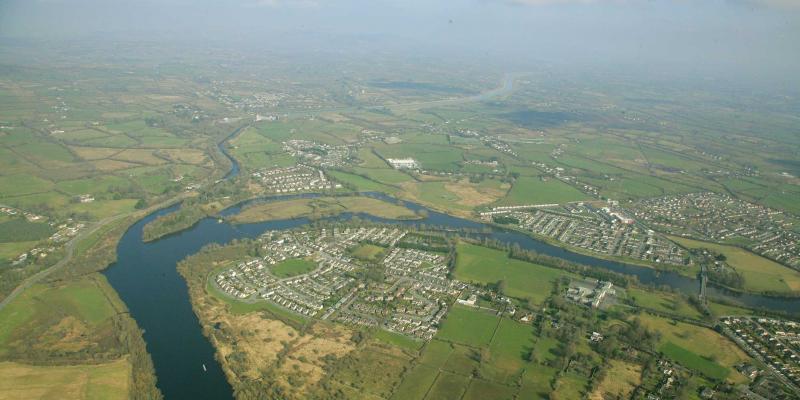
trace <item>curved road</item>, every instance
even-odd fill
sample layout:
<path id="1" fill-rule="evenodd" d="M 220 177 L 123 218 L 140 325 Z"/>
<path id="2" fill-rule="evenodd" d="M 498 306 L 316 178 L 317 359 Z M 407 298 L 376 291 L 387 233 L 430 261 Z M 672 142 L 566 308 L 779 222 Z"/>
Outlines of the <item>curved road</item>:
<path id="1" fill-rule="evenodd" d="M 185 198 L 187 195 L 185 193 L 152 206 L 144 210 L 137 210 L 129 213 L 121 214 L 105 218 L 90 225 L 88 229 L 83 230 L 65 244 L 66 255 L 56 263 L 49 267 L 25 279 L 7 296 L 0 302 L 0 310 L 16 298 L 25 290 L 34 284 L 40 281 L 52 273 L 64 267 L 73 257 L 75 248 L 79 242 L 106 225 L 129 216 L 139 213 L 149 214 L 151 212 L 170 205 Z"/>

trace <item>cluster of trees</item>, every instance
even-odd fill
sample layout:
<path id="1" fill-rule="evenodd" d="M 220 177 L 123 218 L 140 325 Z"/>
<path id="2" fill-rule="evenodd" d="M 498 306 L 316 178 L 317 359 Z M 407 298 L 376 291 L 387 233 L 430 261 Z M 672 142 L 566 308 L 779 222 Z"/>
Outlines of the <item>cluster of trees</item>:
<path id="1" fill-rule="evenodd" d="M 40 240 L 48 237 L 53 234 L 55 230 L 48 223 L 40 223 L 30 222 L 24 218 L 16 218 L 0 223 L 0 242 L 23 242 Z"/>
<path id="2" fill-rule="evenodd" d="M 129 355 L 132 365 L 132 378 L 130 392 L 130 396 L 131 400 L 159 400 L 163 398 L 162 394 L 156 386 L 156 379 L 155 370 L 150 356 L 147 351 L 145 342 L 143 338 L 143 333 L 138 327 L 135 321 L 127 314 L 120 314 L 114 317 L 115 330 L 118 332 L 118 340 Z"/>
<path id="3" fill-rule="evenodd" d="M 404 240 L 397 243 L 397 247 L 411 249 L 436 252 L 445 253 L 450 251 L 450 247 L 448 241 L 431 243 L 430 242 L 410 241 L 406 241 Z"/>
<path id="4" fill-rule="evenodd" d="M 707 271 L 707 277 L 712 282 L 732 288 L 739 289 L 743 288 L 744 284 L 744 277 L 739 272 L 734 270 L 731 268 L 709 268 Z"/>
<path id="5" fill-rule="evenodd" d="M 183 204 L 177 211 L 160 216 L 148 223 L 143 228 L 143 241 L 152 241 L 169 234 L 174 233 L 189 228 L 207 216 L 207 214 L 200 205 L 194 204 Z"/>
<path id="6" fill-rule="evenodd" d="M 493 216 L 492 218 L 493 222 L 498 223 L 496 224 L 511 225 L 518 225 L 520 221 L 516 218 L 513 217 L 500 215 L 501 216 Z"/>

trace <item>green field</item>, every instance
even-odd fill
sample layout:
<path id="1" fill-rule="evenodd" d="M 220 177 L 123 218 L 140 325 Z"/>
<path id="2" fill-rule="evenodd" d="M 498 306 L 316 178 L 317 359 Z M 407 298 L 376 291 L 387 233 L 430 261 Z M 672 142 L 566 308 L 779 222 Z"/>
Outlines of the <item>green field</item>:
<path id="1" fill-rule="evenodd" d="M 508 400 L 514 399 L 517 389 L 513 387 L 487 381 L 477 379 L 473 379 L 462 399 L 467 400 L 483 400 L 487 399 Z"/>
<path id="2" fill-rule="evenodd" d="M 97 219 L 101 219 L 134 211 L 137 200 L 133 199 L 122 199 L 118 200 L 99 200 L 89 203 L 78 203 L 72 204 L 67 208 L 71 211 L 78 213 L 87 213 Z"/>
<path id="3" fill-rule="evenodd" d="M 8 242 L 0 243 L 0 264 L 2 264 L 4 260 L 8 261 L 9 260 L 14 259 L 24 252 L 26 252 L 34 247 L 39 241 L 31 241 L 29 242 Z"/>
<path id="4" fill-rule="evenodd" d="M 131 183 L 126 179 L 112 175 L 106 175 L 102 176 L 61 181 L 56 184 L 56 188 L 71 195 L 75 196 L 83 194 L 100 194 L 107 191 L 113 186 L 122 187 L 128 187 Z"/>
<path id="5" fill-rule="evenodd" d="M 287 259 L 270 267 L 270 272 L 275 276 L 279 278 L 286 278 L 307 273 L 317 268 L 317 265 L 312 261 L 304 259 Z"/>
<path id="6" fill-rule="evenodd" d="M 485 375 L 490 376 L 494 381 L 501 382 L 511 383 L 515 374 L 528 363 L 525 360 L 526 355 L 534 348 L 535 338 L 532 326 L 522 324 L 506 318 L 502 318 L 489 348 L 491 363 L 486 366 Z"/>
<path id="7" fill-rule="evenodd" d="M 471 209 L 471 207 L 465 206 L 459 204 L 461 197 L 445 188 L 446 182 L 424 182 L 416 185 L 416 190 L 419 194 L 418 196 L 421 201 L 438 209 L 451 209 L 453 208 L 467 210 Z"/>
<path id="8" fill-rule="evenodd" d="M 718 380 L 724 380 L 730 374 L 730 370 L 708 359 L 677 345 L 672 342 L 667 342 L 659 346 L 659 350 L 665 355 L 686 367 L 700 372 L 710 378 Z"/>
<path id="9" fill-rule="evenodd" d="M 556 383 L 555 395 L 557 398 L 572 399 L 580 399 L 582 397 L 589 379 L 574 373 L 566 373 L 560 377 Z"/>
<path id="10" fill-rule="evenodd" d="M 550 294 L 554 282 L 561 276 L 573 276 L 572 274 L 556 269 L 509 258 L 505 252 L 467 243 L 458 243 L 457 248 L 457 260 L 454 275 L 457 279 L 464 281 L 485 284 L 494 284 L 503 279 L 507 285 L 507 295 L 522 299 L 530 299 L 537 303 L 543 302 Z"/>
<path id="11" fill-rule="evenodd" d="M 426 394 L 436 379 L 438 373 L 437 369 L 424 364 L 419 364 L 405 375 L 400 385 L 395 390 L 391 400 L 419 400 L 424 399 Z"/>
<path id="12" fill-rule="evenodd" d="M 524 399 L 537 399 L 547 400 L 552 390 L 549 383 L 557 371 L 553 368 L 548 367 L 541 365 L 527 369 L 526 372 L 523 376 L 522 385 L 519 398 Z"/>
<path id="13" fill-rule="evenodd" d="M 454 347 L 451 343 L 445 342 L 435 338 L 427 343 L 420 358 L 420 362 L 437 369 L 443 367 L 450 355 L 453 353 Z"/>
<path id="14" fill-rule="evenodd" d="M 344 184 L 353 186 L 358 191 L 372 191 L 379 192 L 394 193 L 399 189 L 366 178 L 362 176 L 350 173 L 335 170 L 327 172 L 335 179 Z"/>
<path id="15" fill-rule="evenodd" d="M 115 310 L 104 295 L 93 282 L 86 280 L 63 286 L 35 285 L 27 290 L 14 301 L 0 311 L 0 321 L 4 322 L 0 327 L 0 355 L 11 341 L 24 338 L 18 336 L 31 329 L 40 329 L 40 319 L 48 319 L 58 315 L 73 316 L 90 326 L 95 326 L 99 325 L 115 314 Z M 50 309 L 51 304 L 59 304 L 59 310 Z"/>
<path id="16" fill-rule="evenodd" d="M 546 362 L 551 361 L 556 359 L 556 356 L 553 351 L 557 348 L 559 343 L 557 339 L 549 337 L 540 337 L 537 341 L 534 347 L 534 353 L 536 360 L 542 362 Z"/>
<path id="17" fill-rule="evenodd" d="M 708 301 L 708 307 L 712 314 L 716 316 L 724 316 L 749 315 L 753 315 L 756 313 L 753 311 L 745 308 L 724 304 L 719 303 L 712 301 Z"/>
<path id="18" fill-rule="evenodd" d="M 443 325 L 437 335 L 437 338 L 477 347 L 488 345 L 498 325 L 498 317 L 486 311 L 464 306 L 455 305 L 449 312 Z"/>
<path id="19" fill-rule="evenodd" d="M 376 149 L 383 158 L 414 158 L 420 163 L 422 168 L 427 170 L 448 171 L 455 171 L 460 168 L 460 164 L 463 159 L 463 151 L 457 147 L 445 145 L 428 143 L 416 143 L 404 142 L 396 145 L 388 145 L 376 146 Z"/>
<path id="20" fill-rule="evenodd" d="M 469 383 L 470 379 L 471 378 L 460 375 L 453 374 L 445 372 L 440 372 L 425 399 L 430 400 L 460 400 Z"/>
<path id="21" fill-rule="evenodd" d="M 19 174 L 15 175 L 0 176 L 0 198 L 5 197 L 16 196 L 35 193 L 45 192 L 51 189 L 52 183 L 39 177 L 28 174 Z"/>
<path id="22" fill-rule="evenodd" d="M 479 358 L 480 351 L 477 349 L 468 345 L 454 344 L 453 351 L 450 355 L 441 370 L 464 376 L 471 376 L 475 371 L 479 369 L 483 360 Z"/>
<path id="23" fill-rule="evenodd" d="M 373 334 L 375 338 L 386 343 L 411 351 L 417 351 L 424 345 L 424 341 L 415 339 L 407 336 L 382 329 L 378 329 Z"/>
<path id="24" fill-rule="evenodd" d="M 558 204 L 576 201 L 588 200 L 589 197 L 573 187 L 554 178 L 545 178 L 521 176 L 516 180 L 507 196 L 498 203 L 504 205 L 520 205 L 543 204 Z"/>
<path id="25" fill-rule="evenodd" d="M 386 249 L 382 247 L 369 244 L 361 244 L 350 251 L 350 253 L 355 257 L 362 260 L 371 261 L 377 261 L 384 253 Z"/>
<path id="26" fill-rule="evenodd" d="M 690 305 L 686 300 L 675 294 L 651 290 L 632 288 L 626 289 L 629 298 L 635 298 L 635 304 L 642 307 L 669 314 L 673 314 L 687 318 L 701 319 L 702 315 L 699 311 Z"/>
<path id="27" fill-rule="evenodd" d="M 30 222 L 23 218 L 16 218 L 11 220 L 0 223 L 0 242 L 24 242 L 40 240 L 48 237 L 56 231 L 48 223 L 34 222 Z"/>

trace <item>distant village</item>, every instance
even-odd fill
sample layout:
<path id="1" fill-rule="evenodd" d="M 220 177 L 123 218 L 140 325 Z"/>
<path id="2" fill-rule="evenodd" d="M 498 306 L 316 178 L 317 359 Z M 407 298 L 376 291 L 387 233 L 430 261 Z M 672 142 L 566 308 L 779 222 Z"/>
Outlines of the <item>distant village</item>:
<path id="1" fill-rule="evenodd" d="M 86 226 L 85 223 L 75 221 L 70 218 L 63 222 L 59 222 L 51 221 L 47 222 L 55 231 L 47 239 L 39 241 L 36 246 L 18 255 L 10 262 L 14 266 L 19 266 L 36 259 L 43 259 L 61 248 L 68 241 L 77 235 Z M 0 212 L 9 216 L 23 216 L 28 222 L 46 222 L 47 218 L 41 215 L 7 206 L 0 206 Z"/>
<path id="2" fill-rule="evenodd" d="M 621 209 L 612 203 L 605 207 L 598 208 L 586 203 L 580 202 L 561 205 L 551 204 L 497 207 L 480 215 L 484 220 L 513 225 L 518 228 L 565 243 L 578 248 L 601 254 L 624 257 L 651 262 L 678 265 L 688 265 L 689 261 L 688 253 L 682 248 L 676 245 L 654 231 L 638 224 Z"/>
<path id="3" fill-rule="evenodd" d="M 660 231 L 717 242 L 729 242 L 741 245 L 754 252 L 795 268 L 800 268 L 800 234 L 795 229 L 797 222 L 795 218 L 781 211 L 727 196 L 709 192 L 669 196 L 644 200 L 634 203 L 630 208 L 636 218 Z"/>
<path id="4" fill-rule="evenodd" d="M 738 317 L 726 317 L 721 320 L 724 333 L 732 339 L 752 356 L 761 361 L 786 384 L 794 390 L 796 395 L 800 395 L 800 323 L 772 318 L 746 317 L 736 316 Z M 751 367 L 745 372 L 752 380 L 761 372 Z"/>
<path id="5" fill-rule="evenodd" d="M 259 181 L 268 192 L 281 194 L 315 190 L 328 190 L 337 188 L 341 188 L 341 185 L 329 181 L 322 170 L 305 165 L 299 164 L 295 166 L 288 167 L 265 169 L 261 169 L 252 173 L 251 177 Z"/>
<path id="6" fill-rule="evenodd" d="M 296 158 L 302 163 L 322 168 L 336 168 L 346 166 L 354 147 L 353 145 L 339 145 L 337 146 L 305 140 L 290 140 L 283 143 L 284 150 Z"/>

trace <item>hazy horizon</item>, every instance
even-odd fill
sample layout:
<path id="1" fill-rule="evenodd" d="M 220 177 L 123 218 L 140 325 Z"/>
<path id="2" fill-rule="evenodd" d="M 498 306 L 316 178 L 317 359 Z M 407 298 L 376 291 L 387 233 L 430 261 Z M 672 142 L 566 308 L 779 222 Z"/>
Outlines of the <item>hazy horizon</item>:
<path id="1" fill-rule="evenodd" d="M 287 49 L 295 51 L 367 52 L 380 51 L 400 57 L 466 58 L 513 68 L 542 62 L 585 68 L 608 69 L 622 73 L 683 76 L 760 82 L 795 89 L 799 83 L 800 53 L 795 46 L 800 39 L 800 7 L 787 0 L 718 0 L 710 1 L 674 0 L 633 1 L 617 0 L 462 0 L 431 4 L 421 1 L 330 1 L 234 0 L 221 5 L 216 2 L 178 0 L 137 2 L 84 0 L 72 1 L 48 0 L 23 1 L 13 0 L 0 3 L 0 38 L 6 40 L 61 40 L 77 44 L 99 40 L 144 42 L 148 41 L 195 46 L 210 44 L 248 49 Z"/>

